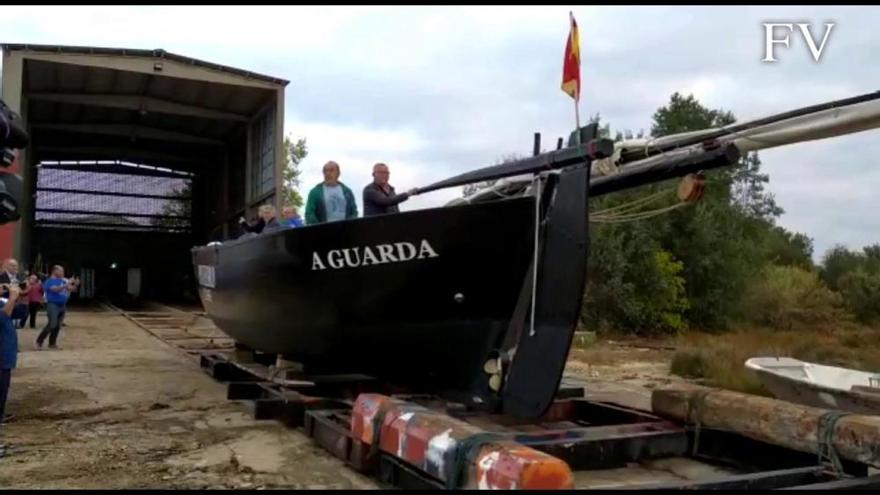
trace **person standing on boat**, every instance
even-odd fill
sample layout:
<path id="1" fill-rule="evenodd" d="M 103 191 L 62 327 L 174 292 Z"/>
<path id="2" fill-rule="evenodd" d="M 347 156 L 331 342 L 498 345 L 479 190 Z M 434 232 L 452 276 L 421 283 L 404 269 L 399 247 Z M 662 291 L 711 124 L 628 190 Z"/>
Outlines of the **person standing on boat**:
<path id="1" fill-rule="evenodd" d="M 412 196 L 418 194 L 418 190 L 414 188 L 406 192 L 396 195 L 394 187 L 389 184 L 390 172 L 388 166 L 383 163 L 376 163 L 373 167 L 373 174 L 374 181 L 363 189 L 364 216 L 378 215 L 392 213 L 399 213 L 399 209 L 398 204 L 404 202 Z"/>
<path id="2" fill-rule="evenodd" d="M 295 228 L 303 226 L 303 222 L 297 211 L 296 207 L 292 206 L 284 206 L 282 209 L 282 220 L 281 222 L 282 226 Z"/>
<path id="3" fill-rule="evenodd" d="M 264 224 L 262 232 L 264 233 L 274 231 L 282 228 L 281 223 L 277 220 L 276 215 L 277 211 L 274 205 L 268 204 L 264 204 L 259 207 L 259 215 Z"/>
<path id="4" fill-rule="evenodd" d="M 239 220 L 239 224 L 241 228 L 242 235 L 249 234 L 257 234 L 261 233 L 266 224 L 263 219 L 258 216 L 257 221 L 252 224 L 250 223 L 242 216 Z"/>
<path id="5" fill-rule="evenodd" d="M 276 210 L 274 206 L 270 204 L 264 204 L 259 207 L 257 221 L 253 224 L 248 223 L 242 216 L 239 221 L 239 222 L 244 234 L 252 233 L 253 234 L 260 234 L 266 229 L 273 230 L 279 228 L 280 225 L 275 217 L 276 215 Z"/>
<path id="6" fill-rule="evenodd" d="M 340 175 L 340 166 L 334 161 L 328 161 L 323 168 L 324 181 L 312 188 L 308 195 L 306 210 L 306 224 L 310 225 L 319 223 L 330 222 L 354 218 L 358 216 L 357 207 L 353 193 L 347 186 L 338 180 Z"/>

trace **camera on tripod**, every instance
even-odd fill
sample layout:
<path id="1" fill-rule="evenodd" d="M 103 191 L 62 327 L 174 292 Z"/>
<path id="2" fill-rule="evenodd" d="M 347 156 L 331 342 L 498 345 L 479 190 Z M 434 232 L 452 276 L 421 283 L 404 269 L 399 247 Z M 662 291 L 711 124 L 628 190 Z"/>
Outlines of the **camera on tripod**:
<path id="1" fill-rule="evenodd" d="M 29 137 L 23 126 L 21 117 L 10 109 L 2 99 L 0 99 L 0 225 L 19 220 L 21 216 L 19 209 L 19 202 L 22 195 L 22 181 L 17 175 L 10 173 L 3 173 L 2 169 L 10 167 L 14 162 L 16 155 L 16 150 L 26 147 L 29 141 Z"/>

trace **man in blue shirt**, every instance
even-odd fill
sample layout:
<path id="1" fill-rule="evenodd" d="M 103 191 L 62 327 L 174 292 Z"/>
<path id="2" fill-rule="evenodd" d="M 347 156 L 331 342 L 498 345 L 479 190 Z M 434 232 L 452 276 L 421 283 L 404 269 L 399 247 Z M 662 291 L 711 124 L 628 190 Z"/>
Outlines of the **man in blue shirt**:
<path id="1" fill-rule="evenodd" d="M 78 283 L 74 280 L 69 281 L 64 278 L 64 268 L 56 264 L 52 269 L 52 276 L 44 282 L 43 286 L 47 305 L 47 310 L 48 322 L 37 338 L 35 344 L 36 350 L 41 350 L 43 343 L 47 336 L 49 337 L 49 349 L 57 349 L 57 338 L 64 319 L 67 302 L 71 291 L 75 291 Z"/>
<path id="2" fill-rule="evenodd" d="M 284 206 L 282 209 L 282 219 L 281 224 L 286 227 L 295 228 L 304 226 L 302 220 L 294 206 Z"/>
<path id="3" fill-rule="evenodd" d="M 0 298 L 0 303 L 3 307 L 0 311 L 0 418 L 5 418 L 5 407 L 8 395 L 12 369 L 16 368 L 18 347 L 17 332 L 12 320 L 13 312 L 20 294 L 20 289 L 17 284 L 3 286 L 8 293 L 8 298 Z M 0 451 L 5 450 L 5 446 L 0 445 Z"/>

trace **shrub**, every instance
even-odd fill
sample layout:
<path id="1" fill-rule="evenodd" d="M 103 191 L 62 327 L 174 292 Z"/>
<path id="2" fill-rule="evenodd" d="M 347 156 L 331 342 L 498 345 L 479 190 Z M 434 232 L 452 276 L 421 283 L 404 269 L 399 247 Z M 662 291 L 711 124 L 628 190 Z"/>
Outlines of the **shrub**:
<path id="1" fill-rule="evenodd" d="M 871 273 L 861 268 L 841 276 L 838 282 L 843 299 L 847 307 L 859 322 L 869 324 L 880 320 L 880 273 Z"/>
<path id="2" fill-rule="evenodd" d="M 816 273 L 792 266 L 769 266 L 749 287 L 745 302 L 748 317 L 755 323 L 769 325 L 777 329 L 792 329 L 795 325 L 814 326 L 833 322 L 844 317 L 842 309 L 843 301 L 841 296 L 827 288 Z"/>
<path id="3" fill-rule="evenodd" d="M 706 378 L 709 374 L 709 360 L 704 352 L 697 350 L 682 350 L 676 352 L 673 356 L 670 366 L 670 373 L 686 378 Z"/>
<path id="4" fill-rule="evenodd" d="M 614 226 L 609 225 L 595 229 L 589 262 L 588 283 L 585 296 L 583 316 L 587 327 L 596 330 L 608 328 L 644 335 L 674 333 L 685 328 L 684 312 L 689 308 L 685 292 L 684 280 L 680 275 L 683 269 L 682 262 L 674 260 L 670 253 L 659 248 L 646 234 L 642 226 L 636 226 L 624 233 Z"/>

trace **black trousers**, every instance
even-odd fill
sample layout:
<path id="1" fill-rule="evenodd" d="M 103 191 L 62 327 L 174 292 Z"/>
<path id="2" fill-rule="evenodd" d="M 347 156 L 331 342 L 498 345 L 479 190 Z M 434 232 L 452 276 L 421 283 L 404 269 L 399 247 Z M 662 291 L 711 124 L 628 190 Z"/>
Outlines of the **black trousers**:
<path id="1" fill-rule="evenodd" d="M 11 369 L 0 369 L 0 422 L 5 416 L 5 407 L 8 395 L 10 385 L 11 373 Z"/>
<path id="2" fill-rule="evenodd" d="M 37 314 L 41 305 L 40 303 L 36 302 L 30 302 L 29 305 L 29 322 L 30 328 L 35 329 L 35 323 Z"/>

